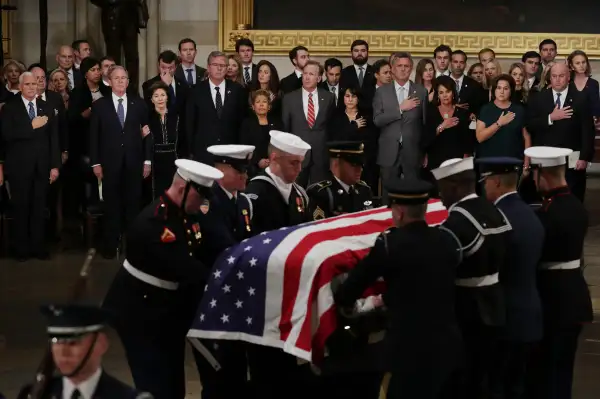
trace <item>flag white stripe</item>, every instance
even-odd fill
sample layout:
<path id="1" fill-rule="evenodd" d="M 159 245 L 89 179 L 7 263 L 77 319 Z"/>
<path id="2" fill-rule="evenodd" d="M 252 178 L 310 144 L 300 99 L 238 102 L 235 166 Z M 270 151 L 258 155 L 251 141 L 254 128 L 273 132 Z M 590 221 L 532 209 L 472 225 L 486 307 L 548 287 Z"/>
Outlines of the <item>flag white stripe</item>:
<path id="1" fill-rule="evenodd" d="M 264 333 L 272 333 L 274 329 L 278 330 L 278 326 L 280 321 L 283 296 L 284 278 L 285 274 L 282 269 L 284 269 L 287 259 L 290 254 L 301 242 L 306 236 L 312 233 L 344 227 L 361 224 L 368 221 L 377 220 L 385 220 L 390 218 L 392 214 L 388 211 L 386 212 L 374 213 L 358 216 L 334 219 L 330 222 L 318 224 L 311 224 L 294 231 L 284 238 L 280 244 L 274 249 L 270 256 L 267 264 L 266 283 L 266 289 L 269 294 L 268 299 L 265 303 L 265 320 Z M 300 286 L 303 284 L 312 284 L 312 280 L 301 279 Z M 296 300 L 296 302 L 306 300 L 306 297 Z M 314 275 L 314 271 L 311 271 L 309 275 Z M 358 215 L 364 212 L 356 213 Z"/>

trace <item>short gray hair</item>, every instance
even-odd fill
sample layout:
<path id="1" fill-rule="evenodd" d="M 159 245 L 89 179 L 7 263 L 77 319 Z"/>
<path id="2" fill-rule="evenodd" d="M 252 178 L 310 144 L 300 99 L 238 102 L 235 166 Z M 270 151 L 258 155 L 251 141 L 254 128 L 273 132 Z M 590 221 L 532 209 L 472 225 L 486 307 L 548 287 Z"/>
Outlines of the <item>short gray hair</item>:
<path id="1" fill-rule="evenodd" d="M 209 65 L 212 61 L 215 58 L 220 57 L 227 58 L 227 55 L 224 53 L 220 51 L 213 51 L 208 55 L 207 60 L 207 65 Z"/>
<path id="2" fill-rule="evenodd" d="M 411 54 L 407 52 L 394 52 L 391 56 L 390 58 L 392 66 L 394 66 L 393 65 L 397 59 L 409 59 L 411 66 L 414 65 L 414 62 Z"/>
<path id="3" fill-rule="evenodd" d="M 108 74 L 109 80 L 112 76 L 113 72 L 114 72 L 119 69 L 124 71 L 127 75 L 128 78 L 128 72 L 126 68 L 120 65 L 113 65 L 109 70 Z"/>
<path id="4" fill-rule="evenodd" d="M 35 80 L 35 77 L 32 72 L 28 71 L 24 71 L 19 77 L 19 85 L 22 85 L 25 77 L 30 76 L 34 78 Z"/>

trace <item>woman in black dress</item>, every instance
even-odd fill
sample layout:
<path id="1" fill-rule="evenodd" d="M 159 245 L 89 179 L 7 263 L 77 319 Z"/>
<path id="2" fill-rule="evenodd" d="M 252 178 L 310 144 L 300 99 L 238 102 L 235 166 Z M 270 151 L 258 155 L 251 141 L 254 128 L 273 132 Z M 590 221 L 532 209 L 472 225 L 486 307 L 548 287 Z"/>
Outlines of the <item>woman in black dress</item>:
<path id="1" fill-rule="evenodd" d="M 240 144 L 253 145 L 255 148 L 251 161 L 251 166 L 248 171 L 249 178 L 253 177 L 269 165 L 268 147 L 270 140 L 269 132 L 272 130 L 282 130 L 282 124 L 280 120 L 270 114 L 272 104 L 271 99 L 271 92 L 263 89 L 258 89 L 250 92 L 250 103 L 253 113 L 243 120 L 240 129 Z"/>
<path id="2" fill-rule="evenodd" d="M 378 141 L 378 130 L 373 126 L 372 116 L 367 112 L 368 106 L 361 103 L 364 99 L 362 91 L 356 87 L 348 87 L 343 94 L 344 104 L 344 109 L 336 108 L 328 126 L 329 140 L 352 141 L 360 141 L 364 144 L 365 162 L 363 169 L 362 178 L 371 188 L 374 195 L 377 196 L 379 191 L 379 167 L 376 162 Z"/>
<path id="3" fill-rule="evenodd" d="M 457 99 L 456 84 L 454 80 L 447 76 L 440 76 L 435 80 L 433 101 L 428 110 L 422 144 L 423 149 L 426 156 L 426 168 L 429 170 L 437 168 L 447 159 L 468 157 L 472 155 L 475 143 L 475 137 L 473 131 L 469 128 L 470 116 L 468 111 L 456 106 Z"/>
<path id="4" fill-rule="evenodd" d="M 277 119 L 281 119 L 282 98 L 283 94 L 280 89 L 280 82 L 277 70 L 273 64 L 265 59 L 258 62 L 256 67 L 258 70 L 258 77 L 257 81 L 252 81 L 249 86 L 250 93 L 260 89 L 268 91 L 270 96 L 270 105 L 269 116 Z"/>
<path id="5" fill-rule="evenodd" d="M 153 153 L 151 183 L 152 199 L 159 197 L 171 185 L 173 177 L 176 171 L 175 161 L 178 157 L 178 142 L 180 124 L 179 115 L 173 110 L 169 111 L 167 106 L 168 102 L 168 87 L 162 82 L 156 82 L 150 87 L 151 99 L 153 106 L 149 116 L 149 132 L 144 132 L 144 134 L 151 133 L 151 137 L 146 136 L 146 139 L 153 139 Z"/>

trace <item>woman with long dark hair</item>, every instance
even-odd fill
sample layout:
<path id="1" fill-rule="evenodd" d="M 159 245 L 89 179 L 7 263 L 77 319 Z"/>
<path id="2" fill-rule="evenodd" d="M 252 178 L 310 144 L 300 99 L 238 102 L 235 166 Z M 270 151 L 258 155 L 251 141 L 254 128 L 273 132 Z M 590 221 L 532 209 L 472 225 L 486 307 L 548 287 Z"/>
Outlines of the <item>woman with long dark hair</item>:
<path id="1" fill-rule="evenodd" d="M 262 60 L 257 63 L 258 79 L 250 83 L 249 90 L 252 92 L 260 89 L 269 92 L 270 102 L 270 109 L 269 113 L 277 119 L 281 119 L 281 101 L 283 94 L 280 89 L 280 82 L 277 70 L 273 64 L 266 60 Z"/>

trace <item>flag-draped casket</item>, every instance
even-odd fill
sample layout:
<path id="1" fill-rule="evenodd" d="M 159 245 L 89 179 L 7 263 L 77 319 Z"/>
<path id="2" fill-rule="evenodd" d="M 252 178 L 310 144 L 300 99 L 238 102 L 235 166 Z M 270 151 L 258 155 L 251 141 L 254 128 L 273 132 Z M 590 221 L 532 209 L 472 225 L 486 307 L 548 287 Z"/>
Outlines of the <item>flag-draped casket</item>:
<path id="1" fill-rule="evenodd" d="M 226 250 L 215 263 L 201 303 L 188 336 L 199 338 L 239 340 L 257 344 L 281 348 L 286 352 L 307 361 L 316 362 L 323 357 L 325 341 L 336 328 L 336 312 L 330 283 L 334 277 L 353 268 L 359 260 L 366 256 L 379 234 L 392 225 L 391 210 L 383 207 L 262 233 Z M 447 216 L 447 212 L 439 200 L 431 200 L 428 206 L 427 220 L 429 224 L 440 224 Z"/>

